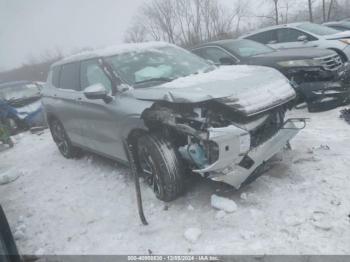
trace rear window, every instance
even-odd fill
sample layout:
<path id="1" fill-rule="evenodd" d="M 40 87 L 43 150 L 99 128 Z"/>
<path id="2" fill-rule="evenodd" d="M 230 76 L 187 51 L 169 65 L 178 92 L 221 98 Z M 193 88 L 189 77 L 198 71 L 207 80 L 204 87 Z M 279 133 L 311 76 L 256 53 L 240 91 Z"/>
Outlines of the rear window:
<path id="1" fill-rule="evenodd" d="M 59 88 L 63 89 L 76 90 L 76 91 L 80 90 L 79 81 L 79 63 L 72 63 L 68 64 L 62 65 L 59 76 Z"/>

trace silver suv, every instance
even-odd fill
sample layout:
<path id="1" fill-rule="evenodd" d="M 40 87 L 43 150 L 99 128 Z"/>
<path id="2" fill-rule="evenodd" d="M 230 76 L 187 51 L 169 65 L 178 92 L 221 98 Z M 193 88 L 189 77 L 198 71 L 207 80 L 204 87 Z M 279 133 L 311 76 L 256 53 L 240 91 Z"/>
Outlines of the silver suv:
<path id="1" fill-rule="evenodd" d="M 181 48 L 166 43 L 152 42 L 141 44 L 131 44 L 80 54 L 67 58 L 52 65 L 46 86 L 43 92 L 43 101 L 52 135 L 61 153 L 68 158 L 74 157 L 83 149 L 126 163 L 128 159 L 125 145 L 132 146 L 138 170 L 152 187 L 157 197 L 165 201 L 174 200 L 184 189 L 184 178 L 188 170 L 217 181 L 225 182 L 238 188 L 256 176 L 254 170 L 284 147 L 298 132 L 295 122 L 300 120 L 283 120 L 289 103 L 295 98 L 295 93 L 289 82 L 281 73 L 272 68 L 253 66 L 234 66 L 217 68 L 204 60 Z"/>

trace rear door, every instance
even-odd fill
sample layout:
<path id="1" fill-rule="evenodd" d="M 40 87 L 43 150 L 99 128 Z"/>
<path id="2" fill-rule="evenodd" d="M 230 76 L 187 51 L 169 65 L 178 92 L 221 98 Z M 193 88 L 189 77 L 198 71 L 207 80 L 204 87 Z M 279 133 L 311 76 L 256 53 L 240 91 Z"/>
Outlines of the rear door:
<path id="1" fill-rule="evenodd" d="M 55 102 L 55 114 L 59 119 L 62 123 L 71 141 L 76 144 L 83 145 L 84 142 L 81 125 L 81 119 L 83 111 L 82 112 L 81 101 L 83 96 L 80 89 L 79 78 L 79 62 L 75 62 L 73 63 L 65 64 L 60 67 L 60 72 L 58 78 L 58 87 L 53 90 L 53 94 Z"/>

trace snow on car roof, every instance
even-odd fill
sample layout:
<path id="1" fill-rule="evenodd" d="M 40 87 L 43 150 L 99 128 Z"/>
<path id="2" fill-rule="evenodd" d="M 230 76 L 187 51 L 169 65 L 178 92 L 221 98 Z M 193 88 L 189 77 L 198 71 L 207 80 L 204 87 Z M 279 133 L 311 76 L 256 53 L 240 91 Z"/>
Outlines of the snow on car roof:
<path id="1" fill-rule="evenodd" d="M 149 49 L 170 46 L 177 47 L 174 45 L 166 42 L 156 41 L 152 41 L 150 42 L 138 43 L 118 44 L 120 45 L 109 46 L 101 49 L 97 49 L 92 51 L 85 51 L 72 55 L 61 60 L 53 64 L 52 66 L 55 66 L 73 62 L 88 59 L 99 57 L 105 57 L 119 54 L 127 52 L 138 52 L 143 51 Z"/>
<path id="2" fill-rule="evenodd" d="M 251 35 L 255 35 L 255 34 L 267 31 L 273 29 L 277 29 L 287 27 L 296 27 L 302 24 L 307 23 L 311 23 L 307 21 L 303 22 L 297 22 L 285 24 L 275 25 L 266 27 L 256 30 L 250 32 L 239 37 L 239 39 L 241 39 L 247 37 Z"/>

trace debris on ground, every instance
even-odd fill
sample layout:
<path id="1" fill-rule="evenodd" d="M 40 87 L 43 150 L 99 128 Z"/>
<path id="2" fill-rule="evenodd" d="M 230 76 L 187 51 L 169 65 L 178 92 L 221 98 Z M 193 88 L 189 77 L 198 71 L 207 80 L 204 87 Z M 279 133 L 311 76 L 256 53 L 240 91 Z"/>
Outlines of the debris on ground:
<path id="1" fill-rule="evenodd" d="M 3 185 L 8 184 L 14 181 L 20 176 L 20 172 L 19 172 L 14 168 L 7 169 L 3 168 L 0 168 L 0 185 Z"/>
<path id="2" fill-rule="evenodd" d="M 333 228 L 333 224 L 331 219 L 327 213 L 322 211 L 314 211 L 311 218 L 311 223 L 317 228 L 322 230 L 327 231 L 331 230 Z"/>
<path id="3" fill-rule="evenodd" d="M 218 196 L 214 194 L 211 197 L 211 204 L 214 208 L 225 211 L 225 212 L 230 213 L 234 212 L 237 210 L 237 206 L 235 202 L 233 200 Z"/>
<path id="4" fill-rule="evenodd" d="M 44 130 L 47 128 L 44 126 L 37 126 L 39 127 L 34 127 L 30 128 L 30 132 L 33 134 L 41 135 L 44 134 Z"/>
<path id="5" fill-rule="evenodd" d="M 350 123 L 350 108 L 346 108 L 344 109 L 343 109 L 340 111 L 341 115 L 340 113 L 340 118 L 345 120 L 349 125 Z"/>
<path id="6" fill-rule="evenodd" d="M 225 211 L 221 210 L 220 210 L 216 213 L 215 217 L 216 219 L 220 219 L 224 217 L 225 217 L 226 213 Z"/>
<path id="7" fill-rule="evenodd" d="M 186 228 L 186 232 L 185 230 L 184 236 L 189 242 L 193 243 L 197 242 L 197 241 L 202 233 L 200 229 L 198 228 L 188 228 L 187 230 Z"/>

